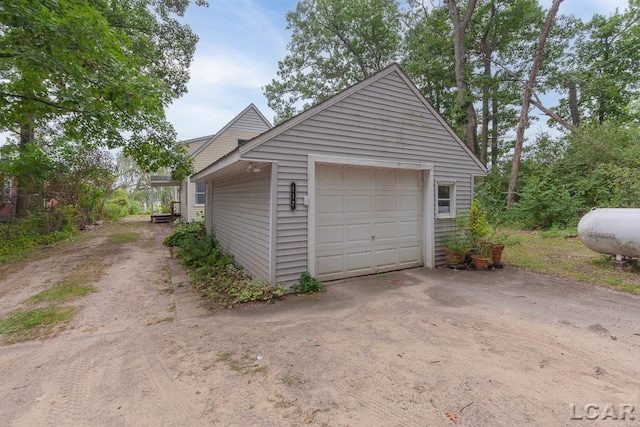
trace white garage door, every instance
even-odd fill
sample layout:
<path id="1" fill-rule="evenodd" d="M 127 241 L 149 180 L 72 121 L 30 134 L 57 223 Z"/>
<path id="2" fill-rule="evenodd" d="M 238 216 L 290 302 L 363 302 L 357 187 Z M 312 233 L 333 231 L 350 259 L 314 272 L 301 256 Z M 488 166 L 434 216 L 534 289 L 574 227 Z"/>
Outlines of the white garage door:
<path id="1" fill-rule="evenodd" d="M 316 165 L 316 276 L 322 281 L 421 266 L 423 262 L 423 234 L 422 171 L 366 167 L 327 165 Z"/>

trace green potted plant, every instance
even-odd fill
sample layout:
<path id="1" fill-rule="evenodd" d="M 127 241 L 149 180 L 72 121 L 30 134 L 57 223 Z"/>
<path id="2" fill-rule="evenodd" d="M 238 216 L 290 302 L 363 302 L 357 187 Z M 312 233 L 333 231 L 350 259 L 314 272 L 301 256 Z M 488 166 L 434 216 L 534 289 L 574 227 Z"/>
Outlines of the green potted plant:
<path id="1" fill-rule="evenodd" d="M 480 245 L 491 232 L 491 228 L 486 219 L 486 215 L 484 211 L 477 200 L 473 200 L 468 216 L 458 216 L 457 225 L 459 230 L 463 230 L 468 237 L 474 250 Z"/>
<path id="2" fill-rule="evenodd" d="M 504 231 L 499 230 L 495 230 L 489 235 L 488 239 L 490 243 L 491 249 L 491 257 L 494 265 L 501 265 L 501 256 L 503 251 L 506 246 L 512 246 L 520 243 L 519 239 L 511 234 Z"/>
<path id="3" fill-rule="evenodd" d="M 471 247 L 471 240 L 463 234 L 457 233 L 455 234 L 446 235 L 443 239 L 443 244 L 445 248 L 446 260 L 447 265 L 459 265 L 464 263 L 465 258 Z"/>
<path id="4" fill-rule="evenodd" d="M 476 246 L 475 254 L 471 256 L 475 270 L 488 270 L 491 264 L 492 260 L 491 244 L 486 241 L 482 241 Z"/>

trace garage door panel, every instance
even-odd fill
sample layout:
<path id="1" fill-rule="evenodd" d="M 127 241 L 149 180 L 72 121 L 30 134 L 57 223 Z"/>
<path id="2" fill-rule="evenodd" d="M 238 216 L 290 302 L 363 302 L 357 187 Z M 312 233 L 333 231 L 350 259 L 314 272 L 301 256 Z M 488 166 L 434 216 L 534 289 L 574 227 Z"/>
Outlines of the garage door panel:
<path id="1" fill-rule="evenodd" d="M 403 188 L 412 188 L 417 189 L 422 187 L 422 182 L 421 175 L 416 173 L 416 171 L 398 171 L 399 179 L 399 186 Z"/>
<path id="2" fill-rule="evenodd" d="M 371 258 L 372 250 L 364 248 L 366 249 L 355 251 L 346 251 L 345 261 L 346 271 L 348 273 L 365 272 L 371 269 L 373 264 Z"/>
<path id="3" fill-rule="evenodd" d="M 374 213 L 391 212 L 395 212 L 397 209 L 397 195 L 376 195 L 374 204 L 375 208 Z"/>
<path id="4" fill-rule="evenodd" d="M 420 209 L 420 200 L 417 199 L 415 195 L 407 196 L 409 195 L 402 195 L 398 198 L 400 199 L 399 208 L 399 212 L 403 213 L 415 215 Z"/>
<path id="5" fill-rule="evenodd" d="M 423 228 L 422 223 L 422 172 L 414 170 L 407 171 L 369 167 L 316 165 L 316 276 L 322 280 L 330 280 L 422 265 Z"/>
<path id="6" fill-rule="evenodd" d="M 335 213 L 342 214 L 344 211 L 344 196 L 340 195 L 318 195 L 317 200 L 317 205 L 316 207 L 318 215 Z"/>
<path id="7" fill-rule="evenodd" d="M 397 263 L 398 252 L 397 248 L 393 247 L 394 248 L 390 248 L 380 249 L 375 251 L 375 263 L 377 268 L 382 269 L 397 266 L 398 262 Z"/>
<path id="8" fill-rule="evenodd" d="M 401 238 L 413 237 L 414 238 L 420 233 L 421 229 L 421 223 L 416 220 L 411 220 L 409 221 L 401 221 L 400 220 L 398 230 L 399 228 L 398 235 Z"/>
<path id="9" fill-rule="evenodd" d="M 350 167 L 337 167 L 342 169 L 344 177 L 344 181 L 346 185 L 355 187 L 362 186 L 372 186 L 373 180 L 373 174 L 371 169 L 364 168 Z"/>
<path id="10" fill-rule="evenodd" d="M 368 223 L 364 223 L 348 224 L 346 227 L 346 236 L 345 243 L 349 244 L 358 243 L 363 243 L 367 244 L 371 242 L 372 230 L 372 224 L 367 222 Z"/>
<path id="11" fill-rule="evenodd" d="M 316 239 L 319 246 L 340 244 L 344 243 L 344 233 L 342 225 L 328 225 L 324 226 L 321 226 L 317 228 L 318 231 Z"/>
<path id="12" fill-rule="evenodd" d="M 348 197 L 347 198 L 347 209 L 345 213 L 349 214 L 356 213 L 354 214 L 364 213 L 368 214 L 371 212 L 373 195 L 353 195 Z"/>
<path id="13" fill-rule="evenodd" d="M 317 260 L 317 266 L 318 270 L 323 272 L 323 274 L 327 276 L 330 275 L 342 274 L 344 270 L 343 259 L 344 259 L 342 251 L 338 253 L 330 255 L 318 255 Z"/>
<path id="14" fill-rule="evenodd" d="M 376 222 L 374 225 L 374 233 L 376 242 L 382 242 L 395 239 L 397 236 L 397 222 Z"/>
<path id="15" fill-rule="evenodd" d="M 412 266 L 419 263 L 421 250 L 420 246 L 416 245 L 411 245 L 413 246 L 408 246 L 400 247 L 398 251 L 399 256 L 398 259 L 401 266 L 411 265 Z"/>
<path id="16" fill-rule="evenodd" d="M 322 174 L 316 174 L 316 186 L 319 187 L 336 186 L 340 186 L 340 187 L 344 185 L 344 177 L 342 168 L 333 168 L 332 173 Z"/>
<path id="17" fill-rule="evenodd" d="M 377 187 L 388 186 L 395 187 L 397 182 L 397 171 L 390 169 L 376 169 L 374 172 L 374 185 Z"/>

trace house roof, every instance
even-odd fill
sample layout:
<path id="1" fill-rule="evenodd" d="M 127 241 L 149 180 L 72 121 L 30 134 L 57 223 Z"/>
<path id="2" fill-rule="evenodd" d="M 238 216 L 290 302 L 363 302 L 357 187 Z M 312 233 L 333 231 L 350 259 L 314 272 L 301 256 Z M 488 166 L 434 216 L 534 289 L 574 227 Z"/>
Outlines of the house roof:
<path id="1" fill-rule="evenodd" d="M 385 68 L 358 82 L 326 100 L 317 104 L 284 122 L 266 131 L 245 143 L 192 176 L 193 181 L 199 180 L 213 172 L 241 160 L 242 155 L 320 112 L 325 110 L 365 87 L 396 71 L 430 112 L 437 118 L 452 137 L 474 161 L 482 171 L 486 173 L 486 167 L 464 143 L 442 116 L 429 102 L 397 63 L 393 63 Z"/>
<path id="2" fill-rule="evenodd" d="M 228 129 L 230 128 L 241 118 L 248 112 L 251 110 L 254 110 L 256 114 L 260 117 L 269 128 L 272 128 L 273 126 L 264 116 L 255 105 L 252 103 L 243 110 L 214 135 L 213 135 L 192 154 L 192 157 L 195 157 L 203 151 Z"/>

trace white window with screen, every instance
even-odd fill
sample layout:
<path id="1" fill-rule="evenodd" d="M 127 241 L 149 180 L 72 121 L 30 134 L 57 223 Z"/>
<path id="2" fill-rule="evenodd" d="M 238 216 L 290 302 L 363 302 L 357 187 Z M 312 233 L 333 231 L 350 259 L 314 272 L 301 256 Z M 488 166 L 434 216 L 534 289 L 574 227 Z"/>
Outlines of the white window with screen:
<path id="1" fill-rule="evenodd" d="M 454 218 L 456 210 L 455 203 L 455 182 L 437 182 L 437 199 L 436 203 L 437 209 L 437 218 Z"/>
<path id="2" fill-rule="evenodd" d="M 206 198 L 205 193 L 206 187 L 205 183 L 196 183 L 195 186 L 195 204 L 198 205 L 204 205 L 205 203 Z"/>

